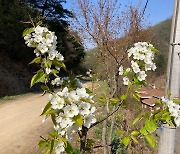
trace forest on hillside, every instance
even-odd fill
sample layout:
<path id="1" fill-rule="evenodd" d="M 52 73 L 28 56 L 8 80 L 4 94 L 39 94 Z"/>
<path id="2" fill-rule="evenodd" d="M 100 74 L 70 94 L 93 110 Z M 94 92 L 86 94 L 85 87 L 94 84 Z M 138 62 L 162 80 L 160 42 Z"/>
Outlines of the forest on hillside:
<path id="1" fill-rule="evenodd" d="M 84 49 L 80 42 L 75 39 L 79 37 L 76 32 L 71 31 L 68 29 L 69 23 L 65 20 L 72 17 L 72 13 L 66 9 L 63 8 L 62 3 L 66 3 L 64 0 L 58 1 L 48 0 L 40 0 L 36 1 L 32 0 L 1 0 L 0 3 L 0 81 L 0 97 L 8 95 L 11 95 L 23 93 L 30 91 L 34 91 L 40 89 L 37 87 L 30 89 L 29 86 L 30 80 L 32 76 L 35 69 L 34 66 L 28 65 L 28 64 L 35 56 L 32 49 L 29 48 L 24 44 L 24 40 L 22 36 L 22 33 L 25 28 L 33 26 L 27 23 L 31 19 L 35 22 L 42 21 L 43 25 L 47 26 L 50 30 L 54 31 L 58 38 L 58 50 L 62 53 L 65 58 L 65 63 L 67 67 L 73 69 L 71 70 L 77 71 L 78 66 L 85 55 Z"/>
<path id="2" fill-rule="evenodd" d="M 78 73 L 82 74 L 85 70 L 92 69 L 96 69 L 99 73 L 96 57 L 96 48 L 86 52 L 82 45 L 82 41 L 76 31 L 69 30 L 69 24 L 67 21 L 68 18 L 73 18 L 72 13 L 68 10 L 63 8 L 63 3 L 65 3 L 65 0 L 56 1 L 50 0 L 1 0 L 0 3 L 0 81 L 0 97 L 8 95 L 12 95 L 29 92 L 30 91 L 35 91 L 39 89 L 38 86 L 34 87 L 30 90 L 29 85 L 30 81 L 33 74 L 36 69 L 34 65 L 27 65 L 35 56 L 32 49 L 25 46 L 23 38 L 22 33 L 24 29 L 30 26 L 27 22 L 32 18 L 35 22 L 42 21 L 43 25 L 47 26 L 50 30 L 54 31 L 58 38 L 58 50 L 62 53 L 65 58 L 65 63 L 68 68 L 71 68 L 74 73 Z M 152 27 L 148 27 L 152 34 L 152 43 L 161 51 L 157 54 L 156 61 L 157 67 L 157 71 L 156 75 L 161 75 L 165 73 L 169 40 L 171 23 L 171 18 L 166 20 Z M 124 41 L 122 38 L 118 41 Z"/>

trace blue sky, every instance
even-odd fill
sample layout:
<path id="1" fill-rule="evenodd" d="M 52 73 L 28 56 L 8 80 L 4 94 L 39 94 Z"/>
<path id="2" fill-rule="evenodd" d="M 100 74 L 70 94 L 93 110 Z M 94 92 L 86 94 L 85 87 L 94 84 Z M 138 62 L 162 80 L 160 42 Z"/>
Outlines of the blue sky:
<path id="1" fill-rule="evenodd" d="M 173 13 L 174 1 L 175 0 L 149 0 L 149 2 L 147 6 L 146 12 L 146 16 L 150 16 L 147 18 L 151 25 L 154 25 L 166 19 L 171 17 Z M 144 6 L 146 2 L 146 0 L 120 0 L 122 7 L 126 5 L 127 4 L 131 4 L 135 5 L 139 4 L 140 1 L 143 7 Z M 67 0 L 66 4 L 64 4 L 64 7 L 68 9 L 74 8 L 73 7 L 73 3 L 77 2 L 75 1 L 77 0 Z"/>

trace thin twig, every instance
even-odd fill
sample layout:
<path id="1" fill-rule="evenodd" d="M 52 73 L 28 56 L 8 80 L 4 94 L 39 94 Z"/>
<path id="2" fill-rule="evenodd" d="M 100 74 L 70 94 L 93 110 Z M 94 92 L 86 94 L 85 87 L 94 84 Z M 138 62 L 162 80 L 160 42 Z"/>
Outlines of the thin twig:
<path id="1" fill-rule="evenodd" d="M 39 137 L 46 141 L 49 141 L 46 139 L 42 136 Z"/>
<path id="2" fill-rule="evenodd" d="M 123 101 L 122 99 L 118 106 L 113 112 L 109 114 L 105 117 L 99 121 L 95 122 L 97 123 L 92 124 L 90 128 L 88 129 L 90 129 L 95 126 L 107 119 L 111 116 L 116 112 L 118 111 L 123 102 Z"/>

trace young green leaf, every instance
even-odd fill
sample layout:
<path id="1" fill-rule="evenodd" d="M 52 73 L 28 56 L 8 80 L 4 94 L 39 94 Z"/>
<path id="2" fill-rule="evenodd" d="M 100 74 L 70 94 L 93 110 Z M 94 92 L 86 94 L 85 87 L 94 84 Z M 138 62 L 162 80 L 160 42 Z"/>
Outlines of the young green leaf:
<path id="1" fill-rule="evenodd" d="M 45 114 L 46 114 L 46 113 L 51 107 L 52 106 L 50 102 L 48 102 L 45 107 L 41 115 L 41 116 Z"/>
<path id="2" fill-rule="evenodd" d="M 120 101 L 119 98 L 111 98 L 110 101 L 112 102 L 116 102 L 116 103 Z"/>
<path id="3" fill-rule="evenodd" d="M 34 30 L 33 26 L 32 28 L 26 28 L 23 32 L 23 37 L 27 35 L 28 34 L 32 33 Z"/>
<path id="4" fill-rule="evenodd" d="M 42 148 L 46 146 L 47 144 L 47 142 L 43 140 L 40 140 L 38 144 L 40 148 Z"/>
<path id="5" fill-rule="evenodd" d="M 139 102 L 141 97 L 138 93 L 133 93 L 132 96 Z"/>
<path id="6" fill-rule="evenodd" d="M 53 152 L 54 146 L 54 140 L 52 138 L 51 143 L 50 154 Z"/>
<path id="7" fill-rule="evenodd" d="M 73 148 L 69 142 L 67 142 L 67 146 L 65 148 L 66 153 L 69 154 L 73 154 Z"/>
<path id="8" fill-rule="evenodd" d="M 142 119 L 142 115 L 139 115 L 133 120 L 132 125 L 134 125 Z"/>
<path id="9" fill-rule="evenodd" d="M 41 63 L 41 57 L 36 57 L 38 58 L 34 58 L 29 64 L 37 63 L 37 64 Z"/>
<path id="10" fill-rule="evenodd" d="M 52 64 L 60 68 L 63 67 L 65 71 L 67 71 L 66 67 L 64 63 L 59 61 L 55 59 L 52 61 Z"/>
<path id="11" fill-rule="evenodd" d="M 81 127 L 82 127 L 83 121 L 83 119 L 81 115 L 79 113 L 77 116 L 73 117 L 73 121 L 75 121 L 75 123 Z"/>
<path id="12" fill-rule="evenodd" d="M 104 103 L 108 102 L 106 100 L 106 98 L 102 97 L 98 97 L 100 98 L 96 98 L 101 102 Z"/>
<path id="13" fill-rule="evenodd" d="M 120 97 L 121 100 L 125 100 L 127 98 L 127 94 L 122 94 Z"/>
<path id="14" fill-rule="evenodd" d="M 154 139 L 151 135 L 147 135 L 145 136 L 146 140 L 151 147 L 154 148 L 156 145 L 156 143 Z"/>
<path id="15" fill-rule="evenodd" d="M 128 146 L 130 142 L 130 137 L 123 137 L 122 139 L 122 143 L 126 146 Z"/>
<path id="16" fill-rule="evenodd" d="M 90 89 L 86 88 L 85 88 L 87 93 L 89 94 L 93 93 L 92 92 Z"/>
<path id="17" fill-rule="evenodd" d="M 55 114 L 51 114 L 51 118 L 54 125 L 56 125 L 57 124 L 55 118 L 56 118 Z"/>
<path id="18" fill-rule="evenodd" d="M 131 136 L 135 136 L 139 135 L 139 132 L 137 131 L 132 131 L 131 134 Z"/>
<path id="19" fill-rule="evenodd" d="M 145 127 L 143 127 L 140 129 L 140 133 L 143 135 L 147 135 L 148 133 Z"/>
<path id="20" fill-rule="evenodd" d="M 41 84 L 41 89 L 45 91 L 49 91 L 49 90 L 48 86 L 42 85 Z"/>
<path id="21" fill-rule="evenodd" d="M 36 74 L 32 77 L 30 87 L 31 87 L 35 84 L 44 80 L 46 76 L 46 73 L 45 75 L 43 70 L 40 70 L 36 73 L 38 74 Z"/>
<path id="22" fill-rule="evenodd" d="M 131 139 L 132 139 L 134 143 L 139 144 L 139 142 L 136 137 L 132 136 L 131 135 Z"/>
<path id="23" fill-rule="evenodd" d="M 145 122 L 145 126 L 146 130 L 150 133 L 153 133 L 155 131 L 157 127 L 156 122 L 153 120 L 148 120 Z"/>

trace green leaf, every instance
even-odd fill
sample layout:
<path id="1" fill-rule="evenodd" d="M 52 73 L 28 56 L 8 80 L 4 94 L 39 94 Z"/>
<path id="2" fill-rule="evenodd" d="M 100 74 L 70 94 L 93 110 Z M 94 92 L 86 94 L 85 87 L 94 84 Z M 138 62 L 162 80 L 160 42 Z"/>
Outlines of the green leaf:
<path id="1" fill-rule="evenodd" d="M 160 52 L 155 48 L 153 47 L 149 48 L 152 49 L 150 50 L 156 53 Z"/>
<path id="2" fill-rule="evenodd" d="M 46 147 L 44 154 L 48 154 L 50 150 L 51 147 L 51 143 L 50 142 L 47 146 L 47 149 Z"/>
<path id="3" fill-rule="evenodd" d="M 68 142 L 67 141 L 67 146 L 65 148 L 66 153 L 69 154 L 73 154 L 73 149 L 70 143 Z"/>
<path id="4" fill-rule="evenodd" d="M 177 104 L 180 104 L 180 99 L 173 99 L 173 102 Z"/>
<path id="5" fill-rule="evenodd" d="M 83 121 L 83 119 L 81 115 L 79 113 L 77 116 L 73 117 L 73 121 L 75 121 L 75 123 L 79 125 L 81 127 L 82 127 Z"/>
<path id="6" fill-rule="evenodd" d="M 45 114 L 46 114 L 46 113 L 51 107 L 52 106 L 50 102 L 48 102 L 45 107 L 41 115 L 41 116 Z"/>
<path id="7" fill-rule="evenodd" d="M 57 124 L 55 118 L 56 118 L 55 114 L 51 114 L 51 118 L 54 125 L 56 125 Z"/>
<path id="8" fill-rule="evenodd" d="M 140 129 L 140 133 L 143 135 L 147 135 L 148 133 L 145 127 L 143 127 Z"/>
<path id="9" fill-rule="evenodd" d="M 141 97 L 138 93 L 133 93 L 132 96 L 139 102 Z"/>
<path id="10" fill-rule="evenodd" d="M 40 148 L 42 148 L 46 146 L 47 144 L 47 142 L 43 140 L 40 140 L 38 144 Z"/>
<path id="11" fill-rule="evenodd" d="M 34 30 L 33 26 L 32 28 L 26 28 L 23 32 L 23 36 L 22 34 L 23 37 L 27 35 L 28 34 L 32 33 Z"/>
<path id="12" fill-rule="evenodd" d="M 162 104 L 161 100 L 158 99 L 155 103 L 155 105 L 159 105 Z"/>
<path id="13" fill-rule="evenodd" d="M 145 136 L 146 140 L 151 147 L 154 148 L 156 145 L 156 143 L 154 139 L 151 135 L 147 135 Z"/>
<path id="14" fill-rule="evenodd" d="M 122 143 L 126 146 L 128 146 L 130 142 L 130 137 L 123 137 L 122 139 Z"/>
<path id="15" fill-rule="evenodd" d="M 32 77 L 30 87 L 31 87 L 35 84 L 44 80 L 46 76 L 46 73 L 45 75 L 43 70 L 40 70 L 36 73 L 38 74 L 36 74 Z"/>
<path id="16" fill-rule="evenodd" d="M 116 133 L 120 135 L 124 134 L 126 132 L 123 130 L 116 130 Z"/>
<path id="17" fill-rule="evenodd" d="M 156 116 L 154 116 L 156 120 L 159 120 L 164 112 L 164 109 L 163 111 L 159 110 L 160 112 L 156 114 L 154 115 Z"/>
<path id="18" fill-rule="evenodd" d="M 86 89 L 86 93 L 91 94 L 92 92 L 90 89 L 86 88 L 84 89 Z"/>
<path id="19" fill-rule="evenodd" d="M 153 120 L 148 120 L 145 122 L 145 126 L 146 130 L 150 133 L 153 133 L 155 131 L 157 127 L 156 122 Z"/>
<path id="20" fill-rule="evenodd" d="M 52 62 L 52 64 L 60 68 L 63 67 L 66 72 L 67 70 L 65 64 L 63 62 L 59 61 L 56 59 L 55 58 Z"/>
<path id="21" fill-rule="evenodd" d="M 142 119 L 142 115 L 138 115 L 134 120 L 133 119 L 132 126 L 134 125 Z"/>
<path id="22" fill-rule="evenodd" d="M 139 142 L 136 137 L 132 136 L 131 135 L 131 139 L 135 142 L 133 143 L 139 144 Z"/>
<path id="23" fill-rule="evenodd" d="M 138 131 L 132 131 L 131 134 L 132 136 L 136 136 L 140 134 L 139 133 Z"/>
<path id="24" fill-rule="evenodd" d="M 50 134 L 51 137 L 54 138 L 58 137 L 59 135 L 57 131 L 56 130 L 52 130 Z"/>
<path id="25" fill-rule="evenodd" d="M 46 58 L 42 58 L 44 59 L 42 60 L 44 64 L 45 67 L 47 68 L 51 68 L 52 62 L 52 61 L 46 59 Z"/>
<path id="26" fill-rule="evenodd" d="M 125 100 L 127 98 L 127 94 L 122 94 L 120 97 L 121 100 Z"/>
<path id="27" fill-rule="evenodd" d="M 34 58 L 29 64 L 37 63 L 37 64 L 41 63 L 41 57 L 36 57 L 38 58 Z"/>
<path id="28" fill-rule="evenodd" d="M 142 84 L 140 80 L 139 82 L 139 79 L 135 77 L 133 79 L 135 84 L 138 86 Z"/>
<path id="29" fill-rule="evenodd" d="M 50 153 L 51 154 L 54 148 L 54 140 L 51 140 L 51 144 Z"/>
<path id="30" fill-rule="evenodd" d="M 45 91 L 49 91 L 49 90 L 48 86 L 42 85 L 41 84 L 41 89 Z"/>
<path id="31" fill-rule="evenodd" d="M 115 102 L 116 102 L 116 103 L 120 101 L 119 98 L 110 98 L 110 101 Z"/>
<path id="32" fill-rule="evenodd" d="M 107 100 L 106 102 L 106 98 L 102 97 L 100 97 L 97 99 L 101 102 L 106 104 Z"/>
<path id="33" fill-rule="evenodd" d="M 51 69 L 51 71 L 54 75 L 54 76 L 58 77 L 56 74 L 60 72 L 55 69 Z"/>

